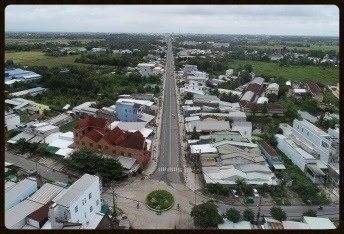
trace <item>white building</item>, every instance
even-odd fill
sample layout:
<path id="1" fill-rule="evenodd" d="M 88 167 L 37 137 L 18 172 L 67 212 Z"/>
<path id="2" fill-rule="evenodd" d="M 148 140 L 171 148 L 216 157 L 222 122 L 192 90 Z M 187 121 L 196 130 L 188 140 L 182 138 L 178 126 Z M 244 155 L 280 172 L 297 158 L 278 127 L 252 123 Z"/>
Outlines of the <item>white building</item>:
<path id="1" fill-rule="evenodd" d="M 52 229 L 61 229 L 65 222 L 70 223 L 80 223 L 83 227 L 87 229 L 91 221 L 97 214 L 101 209 L 100 193 L 102 189 L 101 184 L 99 177 L 94 175 L 85 174 L 65 191 L 61 193 L 53 199 L 54 204 L 49 208 L 49 220 L 51 224 Z"/>
<path id="2" fill-rule="evenodd" d="M 102 48 L 92 48 L 92 51 L 95 52 L 106 52 L 106 49 Z"/>
<path id="3" fill-rule="evenodd" d="M 226 76 L 231 76 L 234 72 L 234 70 L 233 69 L 230 69 L 226 70 L 226 74 L 225 72 Z"/>
<path id="4" fill-rule="evenodd" d="M 142 75 L 140 76 L 146 77 L 154 75 L 162 74 L 163 73 L 163 69 L 160 67 L 158 63 L 139 63 L 136 68 L 139 72 Z"/>
<path id="5" fill-rule="evenodd" d="M 311 149 L 319 154 L 321 161 L 327 165 L 329 163 L 335 163 L 339 161 L 339 140 L 336 136 L 332 136 L 317 127 L 306 120 L 298 121 L 300 120 L 295 119 L 293 123 L 293 128 L 292 133 L 295 138 L 299 140 L 305 144 L 307 148 Z"/>
<path id="6" fill-rule="evenodd" d="M 16 126 L 20 124 L 20 117 L 19 115 L 12 112 L 6 112 L 5 110 L 5 131 L 7 131 L 18 128 Z"/>
<path id="7" fill-rule="evenodd" d="M 187 65 L 184 65 L 183 71 L 186 72 L 191 73 L 193 71 L 197 71 L 197 65 L 191 65 L 185 64 Z"/>
<path id="8" fill-rule="evenodd" d="M 280 86 L 276 83 L 271 83 L 271 85 L 270 83 L 266 89 L 266 94 L 274 94 L 278 95 L 279 87 Z"/>

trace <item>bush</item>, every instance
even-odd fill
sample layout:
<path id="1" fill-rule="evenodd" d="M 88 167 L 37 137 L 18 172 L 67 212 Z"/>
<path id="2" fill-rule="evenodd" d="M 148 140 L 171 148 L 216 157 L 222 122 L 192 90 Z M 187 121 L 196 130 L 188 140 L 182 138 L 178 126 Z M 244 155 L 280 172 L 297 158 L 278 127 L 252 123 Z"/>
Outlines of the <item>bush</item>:
<path id="1" fill-rule="evenodd" d="M 155 190 L 148 195 L 146 199 L 146 202 L 148 205 L 150 207 L 157 210 L 163 210 L 169 208 L 174 203 L 174 199 L 173 195 L 169 192 L 165 190 Z"/>

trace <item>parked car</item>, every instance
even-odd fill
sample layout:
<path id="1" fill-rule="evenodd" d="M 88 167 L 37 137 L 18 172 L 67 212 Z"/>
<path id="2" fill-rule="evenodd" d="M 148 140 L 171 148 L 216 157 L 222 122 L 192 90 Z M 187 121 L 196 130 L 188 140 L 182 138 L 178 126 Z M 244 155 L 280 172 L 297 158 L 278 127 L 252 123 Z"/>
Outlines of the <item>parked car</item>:
<path id="1" fill-rule="evenodd" d="M 260 196 L 257 190 L 257 189 L 254 188 L 253 191 L 254 197 L 259 197 Z"/>
<path id="2" fill-rule="evenodd" d="M 246 204 L 250 204 L 254 203 L 254 198 L 252 197 L 245 197 L 244 200 L 245 205 Z"/>
<path id="3" fill-rule="evenodd" d="M 238 193 L 235 189 L 231 189 L 231 193 L 233 194 L 234 198 L 238 198 L 239 197 Z"/>

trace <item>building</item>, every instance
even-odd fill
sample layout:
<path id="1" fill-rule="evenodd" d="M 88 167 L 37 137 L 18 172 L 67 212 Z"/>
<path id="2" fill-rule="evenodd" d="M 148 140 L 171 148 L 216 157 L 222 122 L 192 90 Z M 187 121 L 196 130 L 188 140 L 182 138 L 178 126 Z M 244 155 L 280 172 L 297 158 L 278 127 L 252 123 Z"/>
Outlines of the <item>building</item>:
<path id="1" fill-rule="evenodd" d="M 240 221 L 236 223 L 233 222 L 228 220 L 227 218 L 223 218 L 224 222 L 222 224 L 218 224 L 218 229 L 231 230 L 245 230 L 245 229 L 249 230 L 254 229 L 249 221 Z"/>
<path id="2" fill-rule="evenodd" d="M 35 95 L 40 94 L 46 91 L 47 89 L 41 87 L 38 87 L 30 89 L 17 92 L 12 93 L 9 95 L 16 97 L 25 96 L 23 95 L 37 96 Z"/>
<path id="3" fill-rule="evenodd" d="M 240 132 L 240 133 L 243 137 L 248 139 L 251 140 L 252 132 L 252 123 L 250 122 L 245 121 L 243 122 L 233 122 L 231 126 L 232 126 L 232 131 L 236 131 Z"/>
<path id="4" fill-rule="evenodd" d="M 311 179 L 313 183 L 319 184 L 324 183 L 325 174 L 325 170 L 327 170 L 327 168 L 320 160 L 316 160 L 313 155 L 308 153 L 297 145 L 290 139 L 282 135 L 277 134 L 275 135 L 277 142 L 277 147 L 297 166 L 305 173 L 307 177 Z"/>
<path id="5" fill-rule="evenodd" d="M 73 108 L 72 111 L 78 116 L 96 116 L 96 112 L 99 110 L 97 108 L 89 107 L 93 104 L 94 105 L 97 103 L 95 102 L 86 102 L 84 103 L 79 105 Z"/>
<path id="6" fill-rule="evenodd" d="M 304 148 L 308 149 L 318 155 L 320 160 L 327 165 L 329 163 L 337 163 L 339 160 L 339 138 L 336 136 L 332 136 L 317 127 L 306 120 L 302 120 L 302 121 L 295 119 L 293 123 L 293 128 L 292 133 L 294 137 L 298 140 L 303 143 Z"/>
<path id="7" fill-rule="evenodd" d="M 197 71 L 197 65 L 192 65 L 186 64 L 184 65 L 183 66 L 183 72 L 186 73 L 191 73 L 193 71 Z"/>
<path id="8" fill-rule="evenodd" d="M 308 225 L 309 227 L 309 229 L 318 229 L 316 230 L 323 229 L 327 230 L 330 229 L 336 229 L 336 227 L 331 221 L 329 218 L 315 217 L 311 217 L 303 216 L 303 218 L 302 222 Z"/>
<path id="9" fill-rule="evenodd" d="M 106 52 L 106 49 L 102 48 L 92 48 L 92 51 L 95 52 Z"/>
<path id="10" fill-rule="evenodd" d="M 27 178 L 17 183 L 12 189 L 5 193 L 5 211 L 20 203 L 20 202 L 24 200 L 35 192 L 36 192 L 38 188 L 37 181 L 33 179 Z"/>
<path id="11" fill-rule="evenodd" d="M 119 98 L 116 103 L 116 104 L 121 102 L 134 103 L 135 103 L 142 106 L 142 112 L 150 114 L 155 114 L 155 109 L 154 102 L 153 102 L 149 100 L 141 100 L 137 98 L 140 96 L 130 96 L 126 98 Z M 109 107 L 116 110 L 116 106 L 111 106 Z M 148 99 L 149 95 L 147 98 Z"/>
<path id="12" fill-rule="evenodd" d="M 271 169 L 276 170 L 284 170 L 286 169 L 282 162 L 281 158 L 275 150 L 268 144 L 264 141 L 259 141 L 258 143 L 258 147 L 259 147 L 264 157 L 268 163 Z"/>
<path id="13" fill-rule="evenodd" d="M 211 132 L 230 131 L 230 126 L 228 121 L 193 121 L 185 124 L 185 129 L 187 133 L 191 133 L 193 131 L 194 127 L 196 127 L 196 131 L 199 132 L 205 133 L 206 132 L 210 133 Z"/>
<path id="14" fill-rule="evenodd" d="M 65 158 L 69 157 L 69 154 L 73 152 L 75 147 L 74 146 L 73 132 L 66 132 L 64 133 L 58 132 L 50 135 L 45 139 L 45 143 L 49 146 L 46 148 L 46 152 L 53 154 L 62 156 Z"/>
<path id="15" fill-rule="evenodd" d="M 204 95 L 206 90 L 208 89 L 205 83 L 192 80 L 190 80 L 188 79 L 185 83 L 183 88 L 180 89 L 180 93 L 188 92 L 197 93 L 195 94 L 200 94 Z"/>
<path id="16" fill-rule="evenodd" d="M 49 208 L 49 220 L 51 224 L 51 229 L 62 229 L 65 223 L 78 223 L 82 225 L 86 230 L 92 222 L 92 220 L 98 215 L 96 214 L 100 212 L 101 208 L 100 194 L 102 190 L 101 182 L 98 176 L 94 175 L 85 174 L 75 182 L 65 191 L 61 193 L 53 199 L 53 204 Z"/>
<path id="17" fill-rule="evenodd" d="M 274 94 L 278 95 L 279 87 L 280 86 L 276 83 L 271 83 L 271 85 L 270 83 L 266 89 L 266 94 Z"/>
<path id="18" fill-rule="evenodd" d="M 38 74 L 34 72 L 24 70 L 17 68 L 12 68 L 8 69 L 5 69 L 5 82 L 8 81 L 12 80 L 23 81 L 27 81 L 39 79 L 41 78 L 41 75 Z"/>
<path id="19" fill-rule="evenodd" d="M 93 150 L 98 152 L 100 151 L 105 154 L 109 155 L 131 157 L 136 159 L 141 168 L 145 167 L 150 159 L 151 155 L 150 146 L 146 139 L 140 131 L 131 132 L 123 131 L 117 127 L 111 130 L 109 122 L 105 119 L 89 117 L 79 121 L 74 129 L 73 128 L 75 146 L 78 148 L 85 147 Z"/>
<path id="20" fill-rule="evenodd" d="M 5 132 L 8 131 L 13 130 L 11 129 L 15 129 L 18 127 L 16 126 L 20 124 L 20 116 L 18 114 L 11 112 L 6 112 L 5 110 Z"/>
<path id="21" fill-rule="evenodd" d="M 322 91 L 319 86 L 315 83 L 311 81 L 307 81 L 305 82 L 307 91 L 311 93 L 312 97 L 318 101 L 318 102 L 322 102 L 323 100 L 323 95 Z"/>
<path id="22" fill-rule="evenodd" d="M 228 76 L 229 76 L 233 75 L 234 71 L 233 69 L 230 69 L 226 70 L 226 71 L 225 75 Z"/>
<path id="23" fill-rule="evenodd" d="M 142 116 L 143 112 L 143 106 L 140 105 L 136 103 L 132 102 L 121 101 L 117 101 L 116 104 L 116 112 L 119 120 L 123 122 L 137 122 L 139 117 Z"/>
<path id="24" fill-rule="evenodd" d="M 113 109 L 104 107 L 103 108 L 96 111 L 96 117 L 99 118 L 103 118 L 107 119 L 110 123 L 114 121 L 118 120 L 118 118 L 117 114 Z"/>
<path id="25" fill-rule="evenodd" d="M 14 111 L 24 113 L 34 114 L 36 113 L 43 114 L 44 112 L 44 110 L 50 110 L 49 106 L 37 103 L 36 102 L 21 98 L 14 98 L 10 99 L 5 99 L 5 106 L 11 107 Z"/>
<path id="26" fill-rule="evenodd" d="M 160 67 L 158 63 L 139 63 L 136 68 L 143 77 L 153 76 L 154 75 L 158 75 L 163 73 L 163 69 Z"/>

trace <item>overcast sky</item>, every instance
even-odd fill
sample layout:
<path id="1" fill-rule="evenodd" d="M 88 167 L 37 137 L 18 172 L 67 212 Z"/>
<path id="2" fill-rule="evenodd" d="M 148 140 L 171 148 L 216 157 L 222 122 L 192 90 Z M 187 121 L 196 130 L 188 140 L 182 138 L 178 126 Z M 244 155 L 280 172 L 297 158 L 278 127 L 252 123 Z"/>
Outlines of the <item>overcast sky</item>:
<path id="1" fill-rule="evenodd" d="M 293 35 L 326 36 L 339 36 L 339 9 L 334 5 L 170 5 L 166 6 L 161 5 L 39 5 L 11 5 L 5 8 L 5 31 L 65 32 L 87 32 L 144 33 L 173 33 L 240 34 Z"/>

